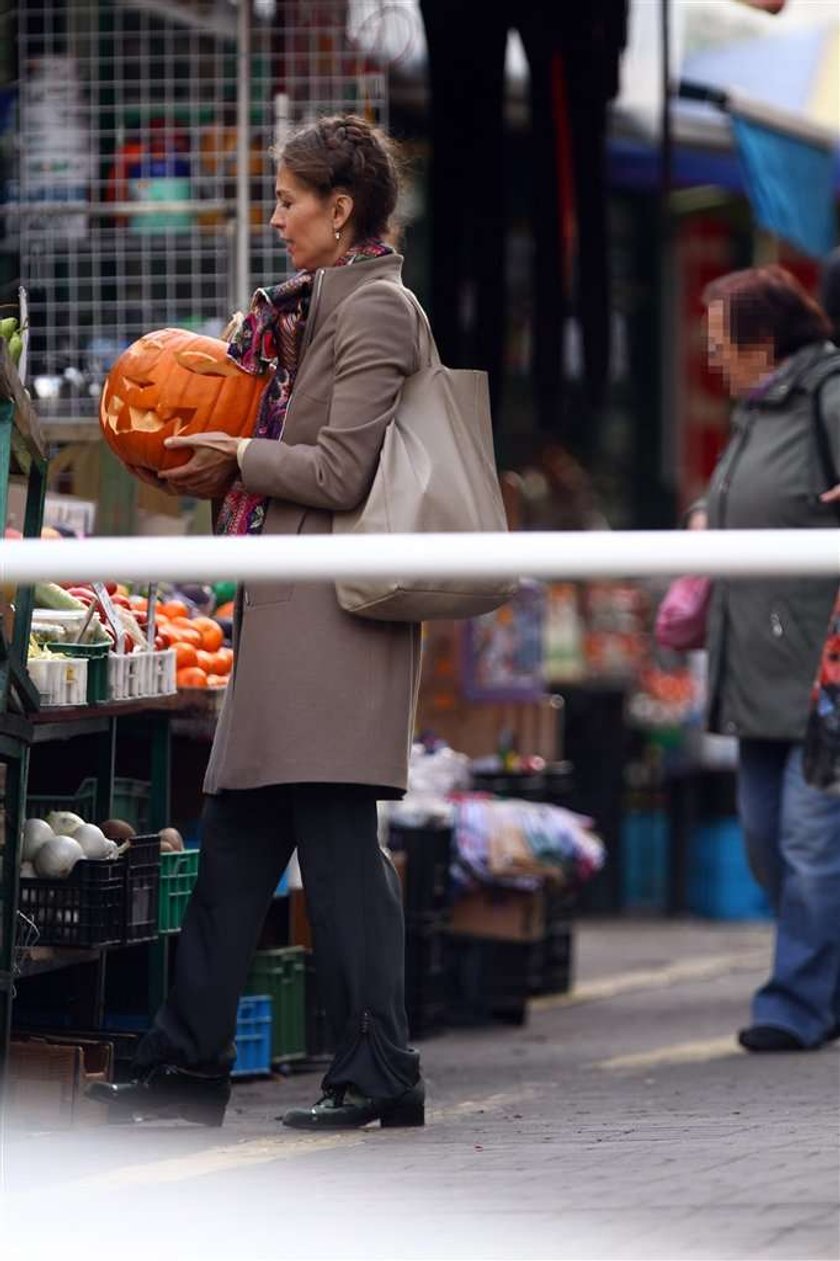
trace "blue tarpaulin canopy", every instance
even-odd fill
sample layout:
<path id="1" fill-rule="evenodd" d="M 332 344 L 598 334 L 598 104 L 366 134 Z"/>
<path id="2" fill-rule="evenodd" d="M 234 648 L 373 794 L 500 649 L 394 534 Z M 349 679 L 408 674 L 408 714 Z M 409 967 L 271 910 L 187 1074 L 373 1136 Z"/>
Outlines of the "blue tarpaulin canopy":
<path id="1" fill-rule="evenodd" d="M 837 27 L 831 25 L 788 31 L 783 35 L 721 45 L 688 55 L 682 62 L 682 76 L 692 99 L 677 96 L 671 105 L 675 143 L 671 173 L 674 186 L 713 185 L 748 196 L 758 222 L 808 253 L 821 256 L 836 242 L 835 196 L 840 188 L 840 99 L 835 110 L 826 109 L 837 74 Z M 609 176 L 614 186 L 643 188 L 655 185 L 660 175 L 660 156 L 656 143 L 614 135 L 609 148 Z"/>

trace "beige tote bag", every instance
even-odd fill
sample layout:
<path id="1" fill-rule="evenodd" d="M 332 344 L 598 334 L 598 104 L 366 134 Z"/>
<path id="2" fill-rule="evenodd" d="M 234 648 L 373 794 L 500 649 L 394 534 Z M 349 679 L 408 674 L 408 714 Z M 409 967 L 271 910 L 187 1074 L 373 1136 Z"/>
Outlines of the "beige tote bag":
<path id="1" fill-rule="evenodd" d="M 401 290 L 418 313 L 426 334 L 428 364 L 406 380 L 396 414 L 387 429 L 376 474 L 366 502 L 353 512 L 334 514 L 334 534 L 457 532 L 506 532 L 507 525 L 494 457 L 487 376 L 485 372 L 448 369 L 442 365 L 425 312 L 410 290 Z M 339 603 L 346 612 L 379 620 L 416 622 L 435 619 L 469 618 L 494 610 L 511 598 L 519 584 L 508 579 L 489 578 L 429 580 L 394 578 L 342 580 L 335 584 Z"/>

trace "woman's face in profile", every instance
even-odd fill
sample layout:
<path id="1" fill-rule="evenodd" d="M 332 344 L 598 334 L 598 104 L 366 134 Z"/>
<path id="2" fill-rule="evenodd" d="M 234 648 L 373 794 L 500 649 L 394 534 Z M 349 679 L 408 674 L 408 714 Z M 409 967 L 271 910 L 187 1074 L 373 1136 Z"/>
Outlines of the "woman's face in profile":
<path id="1" fill-rule="evenodd" d="M 302 182 L 286 167 L 281 164 L 277 173 L 275 190 L 276 204 L 270 223 L 278 232 L 283 241 L 292 264 L 296 270 L 309 270 L 332 265 L 350 244 L 344 215 L 336 215 L 338 195 L 332 194 L 323 198 Z M 336 227 L 344 229 L 338 242 L 335 235 Z"/>
<path id="2" fill-rule="evenodd" d="M 710 367 L 721 374 L 732 397 L 739 397 L 745 394 L 774 368 L 774 358 L 772 343 L 768 341 L 753 345 L 740 346 L 731 339 L 729 332 L 725 304 L 719 301 L 710 303 L 707 313 L 707 354 Z"/>

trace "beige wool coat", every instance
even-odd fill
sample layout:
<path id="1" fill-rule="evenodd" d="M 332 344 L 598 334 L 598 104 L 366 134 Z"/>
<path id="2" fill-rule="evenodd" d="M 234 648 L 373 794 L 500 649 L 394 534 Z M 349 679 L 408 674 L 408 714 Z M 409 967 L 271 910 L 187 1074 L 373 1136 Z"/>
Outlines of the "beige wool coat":
<path id="1" fill-rule="evenodd" d="M 333 584 L 297 584 L 280 581 L 240 588 L 235 631 L 235 660 L 203 785 L 207 793 L 297 782 L 336 782 L 375 785 L 391 796 L 405 789 L 420 673 L 420 625 L 363 620 L 340 609 Z M 395 413 L 404 381 L 419 368 L 421 338 L 418 317 L 400 292 L 402 260 L 397 254 L 317 271 L 296 379 L 281 440 L 252 439 L 243 458 L 242 479 L 247 490 L 270 497 L 263 533 L 276 535 L 279 557 L 287 535 L 332 533 L 333 512 L 351 510 L 363 502 L 375 473 L 386 428 Z"/>

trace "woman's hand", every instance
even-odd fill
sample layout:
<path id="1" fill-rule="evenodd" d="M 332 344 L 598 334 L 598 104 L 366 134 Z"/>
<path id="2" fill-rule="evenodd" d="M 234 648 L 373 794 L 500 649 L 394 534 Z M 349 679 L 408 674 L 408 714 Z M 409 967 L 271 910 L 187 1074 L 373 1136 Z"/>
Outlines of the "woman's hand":
<path id="1" fill-rule="evenodd" d="M 168 448 L 176 449 L 180 447 L 193 448 L 193 454 L 187 463 L 174 469 L 163 471 L 160 476 L 172 493 L 212 499 L 225 494 L 238 471 L 236 456 L 238 439 L 222 432 L 211 432 L 193 437 L 181 436 L 166 439 L 164 445 Z"/>
<path id="2" fill-rule="evenodd" d="M 836 485 L 820 495 L 820 501 L 827 504 L 834 503 L 840 501 L 840 484 Z"/>
<path id="3" fill-rule="evenodd" d="M 150 469 L 140 466 L 127 465 L 129 472 L 139 480 L 159 491 L 170 494 L 174 493 L 169 486 L 162 482 L 156 473 Z"/>

